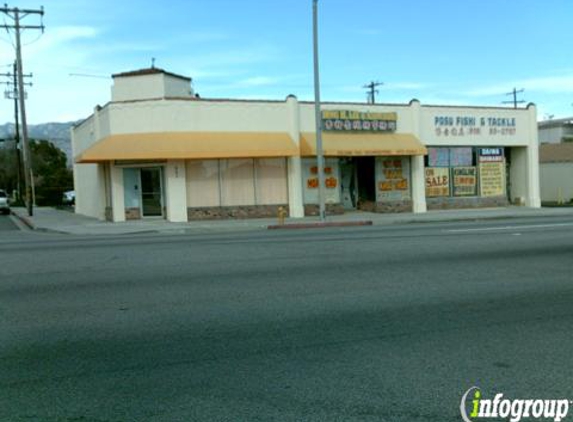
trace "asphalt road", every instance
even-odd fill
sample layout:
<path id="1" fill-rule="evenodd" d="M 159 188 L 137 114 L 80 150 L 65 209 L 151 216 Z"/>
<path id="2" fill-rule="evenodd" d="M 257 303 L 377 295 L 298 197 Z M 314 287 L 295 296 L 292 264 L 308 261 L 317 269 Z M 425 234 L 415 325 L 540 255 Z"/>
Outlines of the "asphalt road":
<path id="1" fill-rule="evenodd" d="M 33 422 L 220 421 L 460 421 L 460 401 L 465 390 L 478 385 L 486 399 L 501 391 L 507 398 L 573 398 L 573 270 L 573 221 L 546 218 L 526 220 L 247 233 L 204 236 L 143 235 L 88 238 L 24 233 L 0 241 L 0 420 Z"/>
<path id="2" fill-rule="evenodd" d="M 8 215 L 0 215 L 0 232 L 12 230 L 19 230 L 16 226 L 12 221 L 10 216 Z"/>

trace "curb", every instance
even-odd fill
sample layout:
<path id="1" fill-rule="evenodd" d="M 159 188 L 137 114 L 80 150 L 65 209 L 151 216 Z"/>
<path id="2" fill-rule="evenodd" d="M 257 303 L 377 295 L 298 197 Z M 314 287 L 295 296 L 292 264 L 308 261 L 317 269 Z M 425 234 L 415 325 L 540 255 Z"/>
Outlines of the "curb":
<path id="1" fill-rule="evenodd" d="M 29 229 L 32 230 L 36 230 L 36 227 L 32 221 L 27 217 L 22 216 L 12 211 L 11 210 L 11 215 L 15 217 L 16 218 Z"/>
<path id="2" fill-rule="evenodd" d="M 424 218 L 416 219 L 414 218 L 402 220 L 394 220 L 386 222 L 379 222 L 374 225 L 413 224 L 438 223 L 443 223 L 476 222 L 485 221 L 508 220 L 515 220 L 540 217 L 545 218 L 561 218 L 565 215 L 490 215 L 492 216 L 484 215 L 479 216 L 461 216 L 442 218 L 432 218 L 422 219 Z"/>
<path id="3" fill-rule="evenodd" d="M 266 228 L 270 230 L 285 229 L 295 229 L 318 228 L 340 227 L 359 226 L 372 226 L 373 222 L 369 220 L 363 221 L 337 222 L 328 222 L 306 223 L 291 223 L 279 225 L 270 225 Z"/>

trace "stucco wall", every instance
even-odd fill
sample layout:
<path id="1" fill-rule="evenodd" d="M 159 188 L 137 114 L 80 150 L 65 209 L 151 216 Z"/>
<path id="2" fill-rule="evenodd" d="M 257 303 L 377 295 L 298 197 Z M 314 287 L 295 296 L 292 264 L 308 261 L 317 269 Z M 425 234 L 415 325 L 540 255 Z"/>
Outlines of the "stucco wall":
<path id="1" fill-rule="evenodd" d="M 158 101 L 144 101 L 132 103 L 110 103 L 111 130 L 116 134 L 127 133 L 192 131 L 237 132 L 288 132 L 290 121 L 286 102 L 231 102 L 184 100 L 162 100 Z"/>
<path id="2" fill-rule="evenodd" d="M 81 214 L 101 219 L 105 219 L 106 196 L 105 187 L 103 166 L 96 164 L 76 164 L 73 169 L 74 175 L 74 185 L 76 194 L 75 207 L 75 212 Z"/>
<path id="3" fill-rule="evenodd" d="M 92 115 L 82 123 L 72 129 L 71 145 L 72 147 L 72 154 L 75 159 L 78 155 L 82 152 L 96 141 L 95 132 L 95 119 L 94 115 Z"/>
<path id="4" fill-rule="evenodd" d="M 544 202 L 556 202 L 561 199 L 565 202 L 570 202 L 573 198 L 573 163 L 543 163 L 540 165 L 541 199 Z"/>
<path id="5" fill-rule="evenodd" d="M 539 129 L 539 143 L 560 143 L 562 138 L 565 133 L 563 126 L 557 126 L 555 127 L 548 127 Z"/>
<path id="6" fill-rule="evenodd" d="M 161 98 L 163 97 L 165 88 L 163 74 L 155 74 L 125 77 L 119 77 L 115 78 L 111 91 L 111 97 L 112 101 L 127 101 L 140 99 Z"/>

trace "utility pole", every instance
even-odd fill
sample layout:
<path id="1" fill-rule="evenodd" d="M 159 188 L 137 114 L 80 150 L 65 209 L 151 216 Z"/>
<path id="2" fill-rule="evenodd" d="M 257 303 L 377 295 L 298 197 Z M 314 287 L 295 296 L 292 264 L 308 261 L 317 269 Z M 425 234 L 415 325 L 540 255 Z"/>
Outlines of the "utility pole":
<path id="1" fill-rule="evenodd" d="M 515 109 L 516 107 L 517 109 L 517 104 L 525 103 L 525 101 L 523 100 L 517 100 L 517 94 L 519 93 L 523 93 L 524 91 L 524 89 L 517 90 L 516 88 L 512 88 L 514 89 L 510 92 L 505 94 L 506 95 L 513 95 L 513 100 L 511 101 L 504 101 L 501 103 L 508 104 L 513 104 Z"/>
<path id="2" fill-rule="evenodd" d="M 318 178 L 319 213 L 320 221 L 323 222 L 326 220 L 325 193 L 324 157 L 323 155 L 322 138 L 322 123 L 320 99 L 319 63 L 318 54 L 318 19 L 317 14 L 318 0 L 313 0 L 313 41 L 314 63 L 314 79 L 315 101 L 315 116 L 316 138 L 316 148 L 317 160 Z"/>
<path id="3" fill-rule="evenodd" d="M 20 114 L 22 126 L 22 144 L 24 167 L 25 193 L 25 199 L 28 215 L 33 217 L 32 188 L 32 168 L 31 155 L 29 143 L 26 117 L 24 87 L 24 79 L 21 46 L 21 29 L 39 29 L 44 31 L 44 26 L 42 22 L 40 25 L 22 25 L 20 21 L 29 15 L 38 15 L 43 19 L 44 11 L 42 7 L 40 10 L 28 9 L 8 8 L 6 4 L 0 11 L 13 20 L 13 24 L 10 25 L 6 23 L 0 26 L 8 31 L 14 28 L 16 41 L 16 58 L 18 78 L 18 91 L 20 95 L 18 97 L 20 108 Z"/>
<path id="4" fill-rule="evenodd" d="M 4 83 L 9 87 L 5 92 L 5 97 L 9 99 L 13 99 L 14 101 L 15 129 L 14 136 L 16 160 L 16 175 L 17 185 L 18 199 L 22 198 L 21 186 L 22 174 L 22 166 L 19 146 L 20 142 L 19 117 L 19 110 L 18 103 L 19 99 L 18 86 L 17 62 L 14 62 L 13 67 L 13 72 L 11 73 L 0 74 L 0 76 L 4 76 L 13 79 Z M 32 86 L 32 83 L 25 82 L 24 86 Z M 23 75 L 24 78 L 32 77 L 32 74 Z M 22 94 L 26 97 L 26 91 Z"/>
<path id="5" fill-rule="evenodd" d="M 379 85 L 380 86 L 384 84 L 381 82 L 376 81 L 371 81 L 370 83 L 363 86 L 363 88 L 368 90 L 367 93 L 367 102 L 370 104 L 375 104 L 376 102 L 375 95 L 380 92 L 376 89 Z"/>

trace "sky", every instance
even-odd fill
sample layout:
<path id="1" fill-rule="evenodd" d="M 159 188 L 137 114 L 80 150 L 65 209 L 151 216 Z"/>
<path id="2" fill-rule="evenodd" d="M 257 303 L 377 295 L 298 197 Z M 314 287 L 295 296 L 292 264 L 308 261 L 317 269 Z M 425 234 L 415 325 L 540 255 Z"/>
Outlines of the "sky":
<path id="1" fill-rule="evenodd" d="M 33 74 L 31 87 L 27 87 L 27 115 L 29 124 L 70 121 L 89 117 L 96 105 L 104 105 L 110 100 L 111 74 L 149 67 L 155 57 L 155 67 L 193 78 L 193 88 L 204 98 L 283 99 L 292 93 L 302 100 L 313 100 L 312 0 L 114 0 L 47 0 L 43 2 L 23 0 L 8 3 L 9 7 L 37 9 L 43 6 L 45 31 L 27 30 L 22 33 L 24 72 Z M 538 106 L 538 120 L 573 116 L 573 0 L 318 0 L 318 17 L 321 100 L 326 101 L 367 102 L 365 85 L 373 81 L 382 82 L 375 99 L 380 103 L 406 103 L 416 97 L 422 104 L 496 106 L 512 106 L 510 93 L 514 88 L 525 91 L 517 95 L 525 107 L 530 101 Z M 0 73 L 10 73 L 15 56 L 14 33 L 0 28 Z M 0 124 L 14 120 L 13 100 L 0 98 Z M 41 23 L 38 15 L 28 15 L 21 23 L 30 25 Z M 0 25 L 13 23 L 7 16 L 1 16 Z"/>

